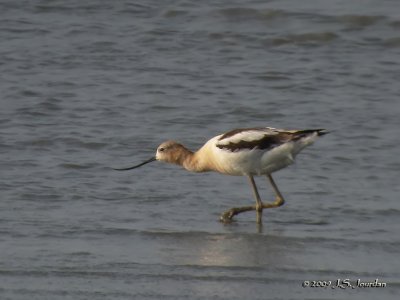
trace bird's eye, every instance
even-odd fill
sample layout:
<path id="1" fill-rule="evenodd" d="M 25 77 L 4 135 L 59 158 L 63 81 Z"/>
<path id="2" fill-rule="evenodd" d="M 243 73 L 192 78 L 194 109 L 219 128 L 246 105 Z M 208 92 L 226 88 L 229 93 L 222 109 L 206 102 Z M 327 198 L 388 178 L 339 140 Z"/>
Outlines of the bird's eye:
<path id="1" fill-rule="evenodd" d="M 159 147 L 159 151 L 162 152 L 165 150 L 162 146 L 160 149 Z"/>

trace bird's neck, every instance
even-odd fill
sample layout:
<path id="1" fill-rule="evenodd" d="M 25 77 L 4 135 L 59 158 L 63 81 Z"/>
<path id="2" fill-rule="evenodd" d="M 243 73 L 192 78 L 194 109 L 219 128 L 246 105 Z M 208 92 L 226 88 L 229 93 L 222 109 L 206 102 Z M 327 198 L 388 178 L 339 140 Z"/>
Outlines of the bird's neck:
<path id="1" fill-rule="evenodd" d="M 194 152 L 191 151 L 186 149 L 187 151 L 184 159 L 182 164 L 181 165 L 187 170 L 193 172 L 204 172 L 211 171 L 211 170 L 208 165 L 209 161 L 207 157 L 209 157 L 203 153 L 199 153 L 205 151 L 201 151 L 202 149 L 198 151 Z"/>
<path id="2" fill-rule="evenodd" d="M 171 163 L 179 165 L 183 167 L 187 170 L 193 172 L 204 172 L 212 170 L 209 165 L 210 161 L 208 153 L 204 147 L 199 150 L 200 151 L 193 152 L 180 144 L 179 148 L 174 151 L 171 156 L 170 156 L 164 161 Z"/>

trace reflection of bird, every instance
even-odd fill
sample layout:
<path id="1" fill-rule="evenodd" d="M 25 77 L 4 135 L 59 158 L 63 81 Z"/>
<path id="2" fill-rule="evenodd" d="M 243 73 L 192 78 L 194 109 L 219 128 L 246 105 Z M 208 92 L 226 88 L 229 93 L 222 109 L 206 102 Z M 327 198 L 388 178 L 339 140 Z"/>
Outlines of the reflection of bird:
<path id="1" fill-rule="evenodd" d="M 189 171 L 198 172 L 214 171 L 228 175 L 244 175 L 249 178 L 256 200 L 256 205 L 232 208 L 221 215 L 221 221 L 228 222 L 236 215 L 242 212 L 253 210 L 257 210 L 257 223 L 261 223 L 262 209 L 267 208 L 278 207 L 284 204 L 284 199 L 270 174 L 293 163 L 295 157 L 302 149 L 311 144 L 320 136 L 328 132 L 323 129 L 301 130 L 288 130 L 266 127 L 260 128 L 236 129 L 214 137 L 207 142 L 196 152 L 191 151 L 175 141 L 166 141 L 159 146 L 155 156 L 138 165 L 132 167 L 115 170 L 128 170 L 136 168 L 153 161 L 157 160 L 180 165 Z M 271 203 L 262 203 L 254 179 L 254 175 L 266 175 L 273 188 L 276 195 L 275 201 Z"/>

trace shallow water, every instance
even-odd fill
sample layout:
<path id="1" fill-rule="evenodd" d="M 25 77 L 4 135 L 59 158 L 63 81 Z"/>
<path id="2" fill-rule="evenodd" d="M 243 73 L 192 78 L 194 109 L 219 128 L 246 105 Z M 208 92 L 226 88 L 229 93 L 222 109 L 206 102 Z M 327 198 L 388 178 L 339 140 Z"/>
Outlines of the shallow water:
<path id="1" fill-rule="evenodd" d="M 399 232 L 400 227 L 398 139 L 399 119 L 400 21 L 397 1 L 244 1 L 116 1 L 9 1 L 0 2 L 1 67 L 0 154 L 0 289 L 1 299 L 328 299 L 398 299 L 400 292 Z M 238 216 L 234 224 L 224 225 L 218 222 L 219 213 L 231 207 L 253 203 L 252 192 L 245 178 L 224 176 L 212 173 L 190 174 L 175 166 L 154 163 L 130 172 L 115 172 L 112 168 L 132 165 L 152 156 L 158 144 L 167 139 L 176 139 L 195 150 L 209 138 L 234 127 L 267 126 L 297 128 L 327 128 L 332 132 L 301 153 L 296 164 L 275 174 L 275 179 L 286 199 L 285 206 L 264 212 L 264 227 L 256 227 L 254 212 Z M 303 280 L 326 280 L 372 281 L 377 278 L 388 285 L 384 288 L 302 288 Z M 263 198 L 269 199 L 273 196 L 264 177 L 256 180 Z"/>

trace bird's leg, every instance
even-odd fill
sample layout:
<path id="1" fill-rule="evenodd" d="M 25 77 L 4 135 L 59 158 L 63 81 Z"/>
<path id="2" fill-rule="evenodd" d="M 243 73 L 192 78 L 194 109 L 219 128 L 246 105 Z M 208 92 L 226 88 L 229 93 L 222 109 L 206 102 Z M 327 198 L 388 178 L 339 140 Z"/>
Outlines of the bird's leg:
<path id="1" fill-rule="evenodd" d="M 263 208 L 272 208 L 282 206 L 284 203 L 284 199 L 277 186 L 275 182 L 270 174 L 268 174 L 267 177 L 270 183 L 273 188 L 276 195 L 275 201 L 271 203 L 262 203 L 253 177 L 249 176 L 250 183 L 251 183 L 256 200 L 256 204 L 250 206 L 238 207 L 232 208 L 228 210 L 221 215 L 220 220 L 225 223 L 231 222 L 233 217 L 238 214 L 243 212 L 255 210 L 257 211 L 257 223 L 261 224 L 262 212 Z"/>
<path id="2" fill-rule="evenodd" d="M 276 184 L 274 180 L 270 174 L 268 174 L 267 177 L 268 178 L 270 183 L 273 188 L 276 195 L 275 201 L 271 203 L 263 203 L 263 208 L 271 208 L 278 207 L 283 205 L 285 201 Z"/>
<path id="3" fill-rule="evenodd" d="M 221 222 L 225 223 L 229 223 L 231 222 L 233 217 L 238 214 L 244 212 L 248 211 L 252 211 L 256 209 L 255 205 L 251 205 L 253 206 L 235 207 L 230 209 L 221 214 L 220 219 Z"/>
<path id="4" fill-rule="evenodd" d="M 256 222 L 259 224 L 263 223 L 262 222 L 262 216 L 263 204 L 260 197 L 259 193 L 254 180 L 254 177 L 250 175 L 249 178 L 250 182 L 252 186 L 254 195 L 256 199 L 256 203 L 255 208 L 257 213 L 256 216 Z"/>
<path id="5" fill-rule="evenodd" d="M 254 195 L 256 199 L 256 204 L 254 205 L 249 206 L 239 207 L 232 208 L 222 214 L 220 218 L 221 221 L 227 223 L 225 222 L 230 222 L 234 216 L 238 214 L 243 212 L 255 210 L 257 211 L 257 215 L 256 220 L 259 225 L 262 221 L 262 211 L 264 207 L 257 189 L 253 176 L 249 175 L 249 179 L 253 189 Z"/>

